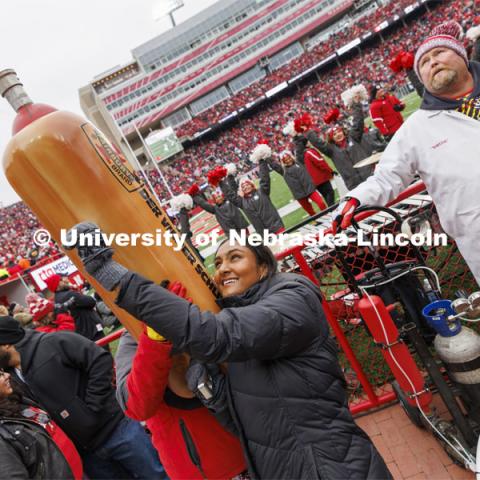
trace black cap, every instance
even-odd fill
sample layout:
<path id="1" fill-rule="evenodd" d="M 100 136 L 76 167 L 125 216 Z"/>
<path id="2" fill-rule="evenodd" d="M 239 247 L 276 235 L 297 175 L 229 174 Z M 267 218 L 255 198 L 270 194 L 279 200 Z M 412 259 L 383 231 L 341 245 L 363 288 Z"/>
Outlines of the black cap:
<path id="1" fill-rule="evenodd" d="M 17 303 L 16 302 L 12 302 L 9 306 L 8 308 L 8 312 L 10 316 L 13 316 L 13 312 L 15 308 L 17 305 Z"/>
<path id="2" fill-rule="evenodd" d="M 21 327 L 20 323 L 13 318 L 9 316 L 0 316 L 0 345 L 15 344 L 22 340 L 25 335 L 25 330 Z"/>
<path id="3" fill-rule="evenodd" d="M 381 87 L 377 84 L 375 84 L 370 87 L 370 102 L 372 102 L 376 97 L 376 95 L 378 91 Z"/>

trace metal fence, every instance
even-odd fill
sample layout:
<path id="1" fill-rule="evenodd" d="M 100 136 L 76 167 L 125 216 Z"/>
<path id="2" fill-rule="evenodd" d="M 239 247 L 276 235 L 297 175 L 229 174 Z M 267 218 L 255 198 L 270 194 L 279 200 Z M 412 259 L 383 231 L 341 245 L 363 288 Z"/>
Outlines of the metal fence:
<path id="1" fill-rule="evenodd" d="M 383 358 L 381 350 L 373 341 L 357 309 L 357 304 L 360 298 L 356 287 L 358 280 L 378 266 L 374 254 L 387 264 L 403 262 L 415 262 L 419 253 L 429 267 L 436 271 L 439 276 L 443 298 L 451 298 L 460 288 L 470 292 L 478 289 L 476 282 L 453 241 L 449 238 L 447 246 L 415 249 L 410 246 L 400 246 L 378 247 L 373 255 L 371 248 L 359 246 L 354 242 L 344 247 L 320 247 L 294 246 L 277 255 L 281 270 L 304 274 L 318 285 L 324 298 L 324 310 L 332 331 L 340 347 L 340 360 L 347 382 L 352 413 L 358 413 L 391 401 L 395 398 L 390 383 L 393 379 L 391 372 Z M 434 232 L 440 232 L 441 228 L 431 198 L 426 192 L 423 183 L 418 182 L 389 204 L 402 219 L 428 219 Z M 387 213 L 373 210 L 356 216 L 359 227 L 366 233 L 366 239 L 371 239 L 374 233 L 398 233 L 400 226 L 398 221 Z M 299 228 L 301 234 L 322 230 L 330 224 L 330 215 L 323 212 L 311 222 Z M 349 235 L 357 235 L 353 228 L 345 232 Z"/>
<path id="2" fill-rule="evenodd" d="M 289 248 L 276 255 L 279 262 L 280 270 L 301 273 L 318 285 L 322 294 L 325 314 L 333 335 L 337 340 L 340 350 L 340 361 L 346 378 L 351 412 L 360 413 L 393 401 L 396 397 L 390 384 L 393 378 L 379 348 L 372 340 L 357 309 L 359 297 L 355 285 L 359 278 L 376 267 L 376 262 L 370 249 L 352 243 L 345 247 L 336 248 L 299 245 Z M 443 298 L 451 298 L 460 288 L 470 292 L 478 289 L 476 282 L 453 241 L 449 239 L 448 246 L 421 249 L 421 254 L 427 265 L 436 271 L 439 276 Z M 435 232 L 440 228 L 434 205 L 423 184 L 418 181 L 388 205 L 403 219 L 427 218 Z M 355 216 L 359 226 L 369 236 L 374 232 L 390 233 L 397 232 L 399 228 L 398 221 L 387 213 L 373 210 Z M 417 260 L 417 253 L 411 246 L 377 248 L 378 255 L 387 264 Z M 317 215 L 296 230 L 303 234 L 317 234 L 330 224 L 330 209 Z M 119 338 L 123 329 L 97 342 L 103 345 Z"/>

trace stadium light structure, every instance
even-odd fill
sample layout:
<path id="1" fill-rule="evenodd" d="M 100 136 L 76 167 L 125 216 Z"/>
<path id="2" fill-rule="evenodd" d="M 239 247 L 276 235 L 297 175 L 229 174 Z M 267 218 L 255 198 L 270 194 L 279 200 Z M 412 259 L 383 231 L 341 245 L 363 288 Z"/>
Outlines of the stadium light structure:
<path id="1" fill-rule="evenodd" d="M 171 198 L 175 197 L 163 174 L 158 166 L 157 162 L 149 146 L 145 141 L 145 140 L 137 127 L 135 123 L 133 123 L 134 128 L 137 134 L 140 139 L 143 146 L 144 150 L 152 164 L 156 170 L 161 180 L 169 193 Z"/>
<path id="2" fill-rule="evenodd" d="M 169 16 L 173 27 L 177 26 L 175 20 L 173 16 L 173 12 L 179 9 L 184 6 L 184 0 L 156 0 L 152 7 L 152 14 L 154 21 L 156 21 L 166 16 Z"/>

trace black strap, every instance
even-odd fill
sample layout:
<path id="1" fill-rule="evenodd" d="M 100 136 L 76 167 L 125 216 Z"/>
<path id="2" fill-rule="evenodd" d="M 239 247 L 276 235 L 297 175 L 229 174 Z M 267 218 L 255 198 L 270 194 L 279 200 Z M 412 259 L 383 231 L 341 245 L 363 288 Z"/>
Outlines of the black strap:
<path id="1" fill-rule="evenodd" d="M 470 372 L 475 370 L 480 369 L 480 356 L 470 361 L 459 363 L 452 363 L 444 362 L 449 372 Z"/>
<path id="2" fill-rule="evenodd" d="M 0 420 L 0 438 L 1 438 L 6 441 L 10 444 L 15 438 L 11 433 L 5 426 L 4 423 L 6 423 L 2 420 L 1 422 Z"/>

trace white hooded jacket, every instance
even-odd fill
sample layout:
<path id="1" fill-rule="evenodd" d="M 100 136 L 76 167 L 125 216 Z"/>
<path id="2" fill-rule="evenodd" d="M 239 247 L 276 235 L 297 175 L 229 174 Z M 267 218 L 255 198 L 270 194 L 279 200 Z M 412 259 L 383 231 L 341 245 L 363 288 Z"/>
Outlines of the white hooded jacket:
<path id="1" fill-rule="evenodd" d="M 479 251 L 480 229 L 480 120 L 473 119 L 455 110 L 431 110 L 420 109 L 409 117 L 387 147 L 373 175 L 349 193 L 349 196 L 356 198 L 364 205 L 383 205 L 392 200 L 411 183 L 416 172 L 423 181 L 436 206 L 442 226 L 447 234 L 454 238 L 460 251 L 480 285 L 480 255 Z"/>

